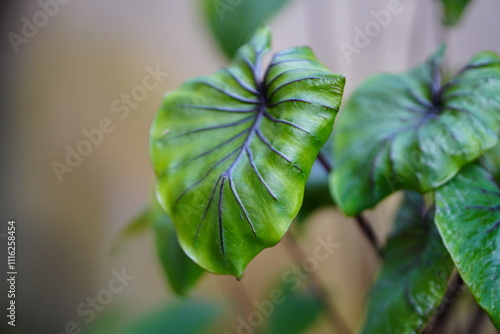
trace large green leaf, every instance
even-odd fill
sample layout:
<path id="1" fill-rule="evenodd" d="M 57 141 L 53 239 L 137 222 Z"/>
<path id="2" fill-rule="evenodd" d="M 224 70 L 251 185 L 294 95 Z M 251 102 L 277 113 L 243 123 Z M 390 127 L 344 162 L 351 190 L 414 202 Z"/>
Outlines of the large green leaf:
<path id="1" fill-rule="evenodd" d="M 453 270 L 453 263 L 450 258 L 433 223 L 433 216 L 432 211 L 426 210 L 424 198 L 416 192 L 406 192 L 404 202 L 397 216 L 394 230 L 389 239 L 387 248 L 384 254 L 384 263 L 378 279 L 370 293 L 367 316 L 362 333 L 384 334 L 393 333 L 397 334 L 414 333 L 423 328 L 439 305 L 446 292 L 448 280 Z"/>
<path id="2" fill-rule="evenodd" d="M 480 305 L 489 315 L 495 326 L 500 330 L 500 188 L 489 173 L 481 167 L 475 164 L 466 167 L 452 180 L 436 191 L 436 223 L 445 244 L 462 278 Z"/>
<path id="3" fill-rule="evenodd" d="M 442 4 L 443 10 L 443 24 L 450 26 L 454 25 L 458 23 L 465 9 L 471 0 L 440 0 Z"/>
<path id="4" fill-rule="evenodd" d="M 202 11 L 209 26 L 221 49 L 230 60 L 235 54 L 240 47 L 247 42 L 257 28 L 264 24 L 290 0 L 202 0 Z"/>
<path id="5" fill-rule="evenodd" d="M 178 89 L 166 95 L 153 123 L 150 138 L 151 155 L 158 181 L 157 197 L 174 222 L 181 246 L 188 255 L 204 268 L 215 273 L 230 274 L 240 277 L 249 261 L 263 249 L 275 245 L 282 237 L 299 210 L 303 197 L 305 183 L 318 152 L 329 136 L 341 99 L 345 80 L 344 76 L 332 73 L 317 61 L 311 50 L 306 47 L 291 48 L 276 54 L 263 74 L 262 57 L 269 47 L 270 33 L 267 28 L 261 28 L 246 46 L 241 48 L 232 65 L 209 76 L 189 80 Z"/>
<path id="6" fill-rule="evenodd" d="M 436 188 L 453 177 L 461 167 L 477 158 L 485 151 L 497 144 L 500 128 L 500 57 L 493 52 L 478 53 L 452 80 L 443 84 L 440 71 L 444 48 L 442 48 L 425 63 L 407 73 L 399 74 L 380 74 L 369 79 L 356 90 L 338 117 L 334 134 L 336 168 L 332 174 L 330 181 L 336 204 L 348 215 L 353 215 L 376 204 L 382 199 L 397 189 L 413 190 L 424 193 Z"/>
<path id="7" fill-rule="evenodd" d="M 170 286 L 175 293 L 182 296 L 186 295 L 195 285 L 205 271 L 186 255 L 180 246 L 178 241 L 177 234 L 169 217 L 164 212 L 162 208 L 156 202 L 149 211 L 149 220 L 153 227 L 156 245 L 157 254 Z"/>

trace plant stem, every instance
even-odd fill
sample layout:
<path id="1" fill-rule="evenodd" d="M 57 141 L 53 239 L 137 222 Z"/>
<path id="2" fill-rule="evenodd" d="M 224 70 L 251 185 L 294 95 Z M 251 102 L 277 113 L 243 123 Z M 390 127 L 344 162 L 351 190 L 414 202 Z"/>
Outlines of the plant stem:
<path id="1" fill-rule="evenodd" d="M 381 259 L 383 254 L 383 249 L 380 247 L 373 229 L 371 227 L 369 223 L 364 217 L 362 214 L 355 215 L 355 219 L 359 227 L 367 239 L 374 250 L 379 256 Z"/>
<path id="2" fill-rule="evenodd" d="M 367 219 L 360 214 L 359 214 L 354 217 L 360 229 L 367 239 L 377 254 L 381 257 L 382 255 L 382 250 L 376 237 L 375 233 Z M 331 165 L 327 159 L 321 151 L 317 158 L 318 161 L 329 174 L 332 169 Z"/>
<path id="3" fill-rule="evenodd" d="M 328 317 L 329 321 L 334 333 L 351 334 L 351 331 L 335 306 L 328 297 L 328 292 L 320 278 L 315 271 L 310 271 L 308 276 L 311 289 L 316 297 L 318 298 L 322 306 L 329 316 Z M 284 238 L 286 249 L 290 257 L 295 263 L 299 264 L 307 257 L 301 248 L 298 242 L 291 231 L 289 231 Z"/>

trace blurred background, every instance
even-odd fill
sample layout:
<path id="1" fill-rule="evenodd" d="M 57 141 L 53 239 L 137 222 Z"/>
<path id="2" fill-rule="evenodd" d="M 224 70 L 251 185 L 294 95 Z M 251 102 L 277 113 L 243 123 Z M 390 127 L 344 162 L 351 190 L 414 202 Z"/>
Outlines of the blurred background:
<path id="1" fill-rule="evenodd" d="M 189 312 L 198 312 L 210 326 L 198 332 L 238 333 L 239 318 L 245 319 L 255 308 L 254 301 L 268 300 L 273 287 L 279 284 L 281 276 L 294 262 L 283 243 L 264 251 L 249 265 L 243 280 L 207 274 L 189 295 L 192 301 L 180 300 L 170 290 L 156 255 L 152 233 L 148 231 L 121 243 L 116 251 L 110 252 L 121 231 L 149 202 L 154 179 L 148 156 L 148 131 L 163 94 L 174 89 L 188 78 L 208 74 L 229 63 L 209 31 L 200 0 L 151 0 L 144 3 L 131 0 L 86 0 L 60 1 L 56 11 L 45 23 L 39 14 L 45 1 L 16 0 L 1 2 L 1 111 L 0 117 L 1 155 L 1 217 L 0 226 L 1 310 L 6 309 L 6 221 L 15 219 L 17 229 L 17 246 L 16 329 L 9 327 L 2 313 L 0 333 L 75 333 L 84 332 L 121 333 L 123 324 L 133 324 L 146 316 L 150 323 L 167 316 L 158 311 L 166 308 L 174 321 L 190 321 Z M 500 2 L 493 0 L 473 0 L 458 26 L 448 29 L 441 26 L 441 6 L 437 0 L 400 1 L 400 10 L 360 52 L 347 57 L 341 48 L 342 42 L 353 45 L 357 28 L 364 28 L 373 18 L 371 12 L 386 9 L 389 2 L 380 0 L 333 1 L 325 0 L 292 0 L 266 23 L 272 27 L 274 51 L 297 45 L 311 45 L 319 59 L 333 71 L 347 75 L 346 96 L 367 77 L 381 71 L 402 71 L 424 60 L 444 40 L 448 42 L 447 65 L 453 71 L 464 64 L 476 52 L 488 49 L 500 52 Z M 340 246 L 320 266 L 316 273 L 328 288 L 327 292 L 351 329 L 357 329 L 362 321 L 364 296 L 379 266 L 377 257 L 353 222 L 331 207 L 324 207 L 307 217 L 307 230 L 298 241 L 306 256 L 310 256 L 318 243 L 317 238 L 329 236 Z M 55 170 L 57 163 L 65 164 L 66 155 L 87 137 L 83 133 L 101 127 L 109 130 L 74 167 L 58 174 Z M 129 275 L 123 289 L 106 300 L 106 305 L 96 309 L 95 318 L 78 313 L 78 306 L 101 293 L 117 273 Z M 400 196 L 396 194 L 367 214 L 381 240 L 388 234 Z M 132 92 L 151 71 L 161 72 L 156 85 L 140 100 L 130 104 L 127 112 L 116 112 L 115 101 Z M 305 333 L 332 333 L 325 316 L 320 314 Z M 456 334 L 468 317 L 457 317 L 457 325 L 449 331 Z M 483 327 L 484 333 L 496 333 L 487 320 Z M 25 21 L 40 20 L 40 27 L 27 27 Z M 171 333 L 184 333 L 181 327 L 171 326 Z"/>

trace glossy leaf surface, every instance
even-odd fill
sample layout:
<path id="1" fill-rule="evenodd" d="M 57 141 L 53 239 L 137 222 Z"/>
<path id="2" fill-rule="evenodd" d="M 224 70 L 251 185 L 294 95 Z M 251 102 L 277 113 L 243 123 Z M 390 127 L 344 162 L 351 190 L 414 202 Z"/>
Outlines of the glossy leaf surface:
<path id="1" fill-rule="evenodd" d="M 262 57 L 269 48 L 270 31 L 263 27 L 238 53 L 232 65 L 209 76 L 189 80 L 178 89 L 166 95 L 152 125 L 150 151 L 157 178 L 157 197 L 172 219 L 178 233 L 180 243 L 186 253 L 204 268 L 212 272 L 240 277 L 249 261 L 263 249 L 274 245 L 281 239 L 301 207 L 305 183 L 318 153 L 330 134 L 341 100 L 345 78 L 341 75 L 332 73 L 317 61 L 311 50 L 306 47 L 291 48 L 276 54 L 266 68 L 262 63 Z"/>
<path id="2" fill-rule="evenodd" d="M 462 278 L 480 305 L 489 315 L 494 325 L 500 330 L 500 187 L 486 170 L 478 165 L 474 164 L 466 167 L 452 180 L 436 191 L 436 223 L 446 246 Z"/>
<path id="3" fill-rule="evenodd" d="M 390 333 L 399 334 L 419 332 L 425 325 L 441 302 L 446 292 L 448 280 L 453 270 L 453 263 L 433 223 L 433 214 L 426 209 L 423 197 L 416 192 L 406 192 L 404 202 L 397 216 L 394 230 L 388 241 L 388 245 L 384 254 L 383 266 L 378 278 L 369 295 L 368 311 L 366 320 L 361 333 L 383 334 Z"/>
<path id="4" fill-rule="evenodd" d="M 348 215 L 354 215 L 367 208 L 373 207 L 383 198 L 398 189 L 406 189 L 425 193 L 441 185 L 453 177 L 461 167 L 474 160 L 497 143 L 500 130 L 500 58 L 493 52 L 478 53 L 450 82 L 443 83 L 441 76 L 441 66 L 444 50 L 443 48 L 427 62 L 407 73 L 399 74 L 380 74 L 369 79 L 356 90 L 338 117 L 334 134 L 334 157 L 337 166 L 332 174 L 330 183 L 336 204 Z"/>
<path id="5" fill-rule="evenodd" d="M 220 47 L 228 59 L 232 59 L 239 48 L 249 40 L 257 28 L 264 24 L 290 0 L 202 0 L 202 10 L 211 31 Z"/>

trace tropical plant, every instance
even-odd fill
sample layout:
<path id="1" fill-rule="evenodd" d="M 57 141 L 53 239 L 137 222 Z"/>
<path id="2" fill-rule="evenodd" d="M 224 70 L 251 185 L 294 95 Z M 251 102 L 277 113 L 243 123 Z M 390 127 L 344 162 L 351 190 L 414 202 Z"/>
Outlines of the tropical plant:
<path id="1" fill-rule="evenodd" d="M 427 61 L 404 73 L 375 75 L 357 87 L 339 113 L 346 77 L 333 73 L 318 61 L 310 47 L 296 47 L 276 53 L 268 64 L 263 60 L 270 47 L 270 29 L 260 27 L 247 42 L 247 36 L 286 1 L 270 1 L 265 9 L 245 1 L 245 12 L 256 12 L 255 20 L 242 19 L 225 4 L 206 0 L 207 19 L 224 52 L 233 59 L 231 65 L 210 75 L 189 80 L 165 96 L 152 124 L 150 136 L 150 153 L 156 176 L 156 198 L 138 221 L 153 226 L 159 256 L 173 291 L 181 295 L 187 294 L 205 272 L 232 275 L 241 280 L 248 263 L 263 250 L 279 243 L 297 216 L 299 220 L 324 203 L 335 204 L 345 215 L 353 216 L 384 262 L 368 297 L 366 318 L 361 333 L 437 333 L 450 295 L 465 285 L 496 328 L 500 330 L 500 56 L 490 51 L 478 53 L 454 75 L 444 74 L 445 45 L 441 45 Z M 269 332 L 299 333 L 310 325 L 321 310 L 329 311 L 338 332 L 350 332 L 338 314 L 324 298 L 283 287 L 291 297 L 269 317 Z M 391 234 L 383 250 L 363 212 L 398 190 L 405 194 Z M 451 25 L 458 21 L 468 1 L 442 1 L 444 6 L 444 24 Z M 308 181 L 315 161 L 326 170 L 331 197 L 327 191 L 327 182 Z M 228 37 L 230 29 L 222 27 L 221 12 L 230 26 L 242 25 L 235 40 Z M 328 142 L 328 152 L 322 149 Z"/>

